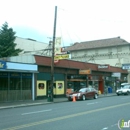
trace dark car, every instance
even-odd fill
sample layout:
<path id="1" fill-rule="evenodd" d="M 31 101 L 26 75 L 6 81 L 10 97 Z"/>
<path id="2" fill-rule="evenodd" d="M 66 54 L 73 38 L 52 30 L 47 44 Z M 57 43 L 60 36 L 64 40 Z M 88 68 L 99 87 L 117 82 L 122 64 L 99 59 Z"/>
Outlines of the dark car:
<path id="1" fill-rule="evenodd" d="M 84 100 L 92 98 L 97 99 L 98 97 L 98 91 L 96 89 L 92 88 L 82 88 L 79 90 L 74 92 L 67 95 L 69 101 L 73 100 L 73 98 L 74 96 L 76 100 Z"/>

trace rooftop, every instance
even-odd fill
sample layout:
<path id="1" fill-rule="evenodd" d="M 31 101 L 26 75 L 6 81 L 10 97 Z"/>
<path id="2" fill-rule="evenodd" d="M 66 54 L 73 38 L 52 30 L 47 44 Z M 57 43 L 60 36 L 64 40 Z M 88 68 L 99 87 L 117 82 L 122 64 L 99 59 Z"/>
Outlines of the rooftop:
<path id="1" fill-rule="evenodd" d="M 125 40 L 120 38 L 121 37 L 115 37 L 117 38 L 102 39 L 101 40 L 87 41 L 73 44 L 72 46 L 68 47 L 67 46 L 67 50 L 71 51 L 80 50 L 88 49 L 97 48 L 113 47 L 115 46 L 130 45 L 130 43 L 126 41 Z"/>

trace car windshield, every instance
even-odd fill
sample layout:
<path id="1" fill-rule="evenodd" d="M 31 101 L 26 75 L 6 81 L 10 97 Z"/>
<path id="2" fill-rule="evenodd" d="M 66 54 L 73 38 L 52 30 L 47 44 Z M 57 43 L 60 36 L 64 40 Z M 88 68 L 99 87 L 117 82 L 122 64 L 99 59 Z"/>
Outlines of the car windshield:
<path id="1" fill-rule="evenodd" d="M 124 89 L 128 89 L 129 87 L 129 85 L 121 85 L 121 88 Z"/>
<path id="2" fill-rule="evenodd" d="M 78 91 L 80 92 L 84 92 L 88 89 L 85 88 L 83 88 Z"/>

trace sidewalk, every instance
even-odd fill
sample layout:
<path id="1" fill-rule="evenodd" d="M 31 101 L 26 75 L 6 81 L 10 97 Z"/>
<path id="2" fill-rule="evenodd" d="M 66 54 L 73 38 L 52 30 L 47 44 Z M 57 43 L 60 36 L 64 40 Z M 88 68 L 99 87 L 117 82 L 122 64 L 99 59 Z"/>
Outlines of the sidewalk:
<path id="1" fill-rule="evenodd" d="M 53 98 L 53 102 L 48 102 L 47 99 L 39 100 L 31 101 L 33 100 L 23 101 L 19 101 L 5 102 L 0 102 L 0 111 L 2 109 L 6 109 L 19 107 L 32 106 L 37 105 L 50 104 L 55 103 L 66 102 L 69 100 L 65 97 L 61 97 L 63 98 Z M 100 97 L 98 98 L 111 96 L 116 96 L 116 93 L 110 93 L 106 95 L 102 94 L 98 96 Z"/>

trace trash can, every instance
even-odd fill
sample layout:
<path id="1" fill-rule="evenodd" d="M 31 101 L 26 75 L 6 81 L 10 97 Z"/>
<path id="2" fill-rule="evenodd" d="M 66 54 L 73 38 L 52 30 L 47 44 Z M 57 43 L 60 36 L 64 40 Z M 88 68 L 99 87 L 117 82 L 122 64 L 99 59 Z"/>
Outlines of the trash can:
<path id="1" fill-rule="evenodd" d="M 112 93 L 112 88 L 110 87 L 108 87 L 108 93 Z"/>

